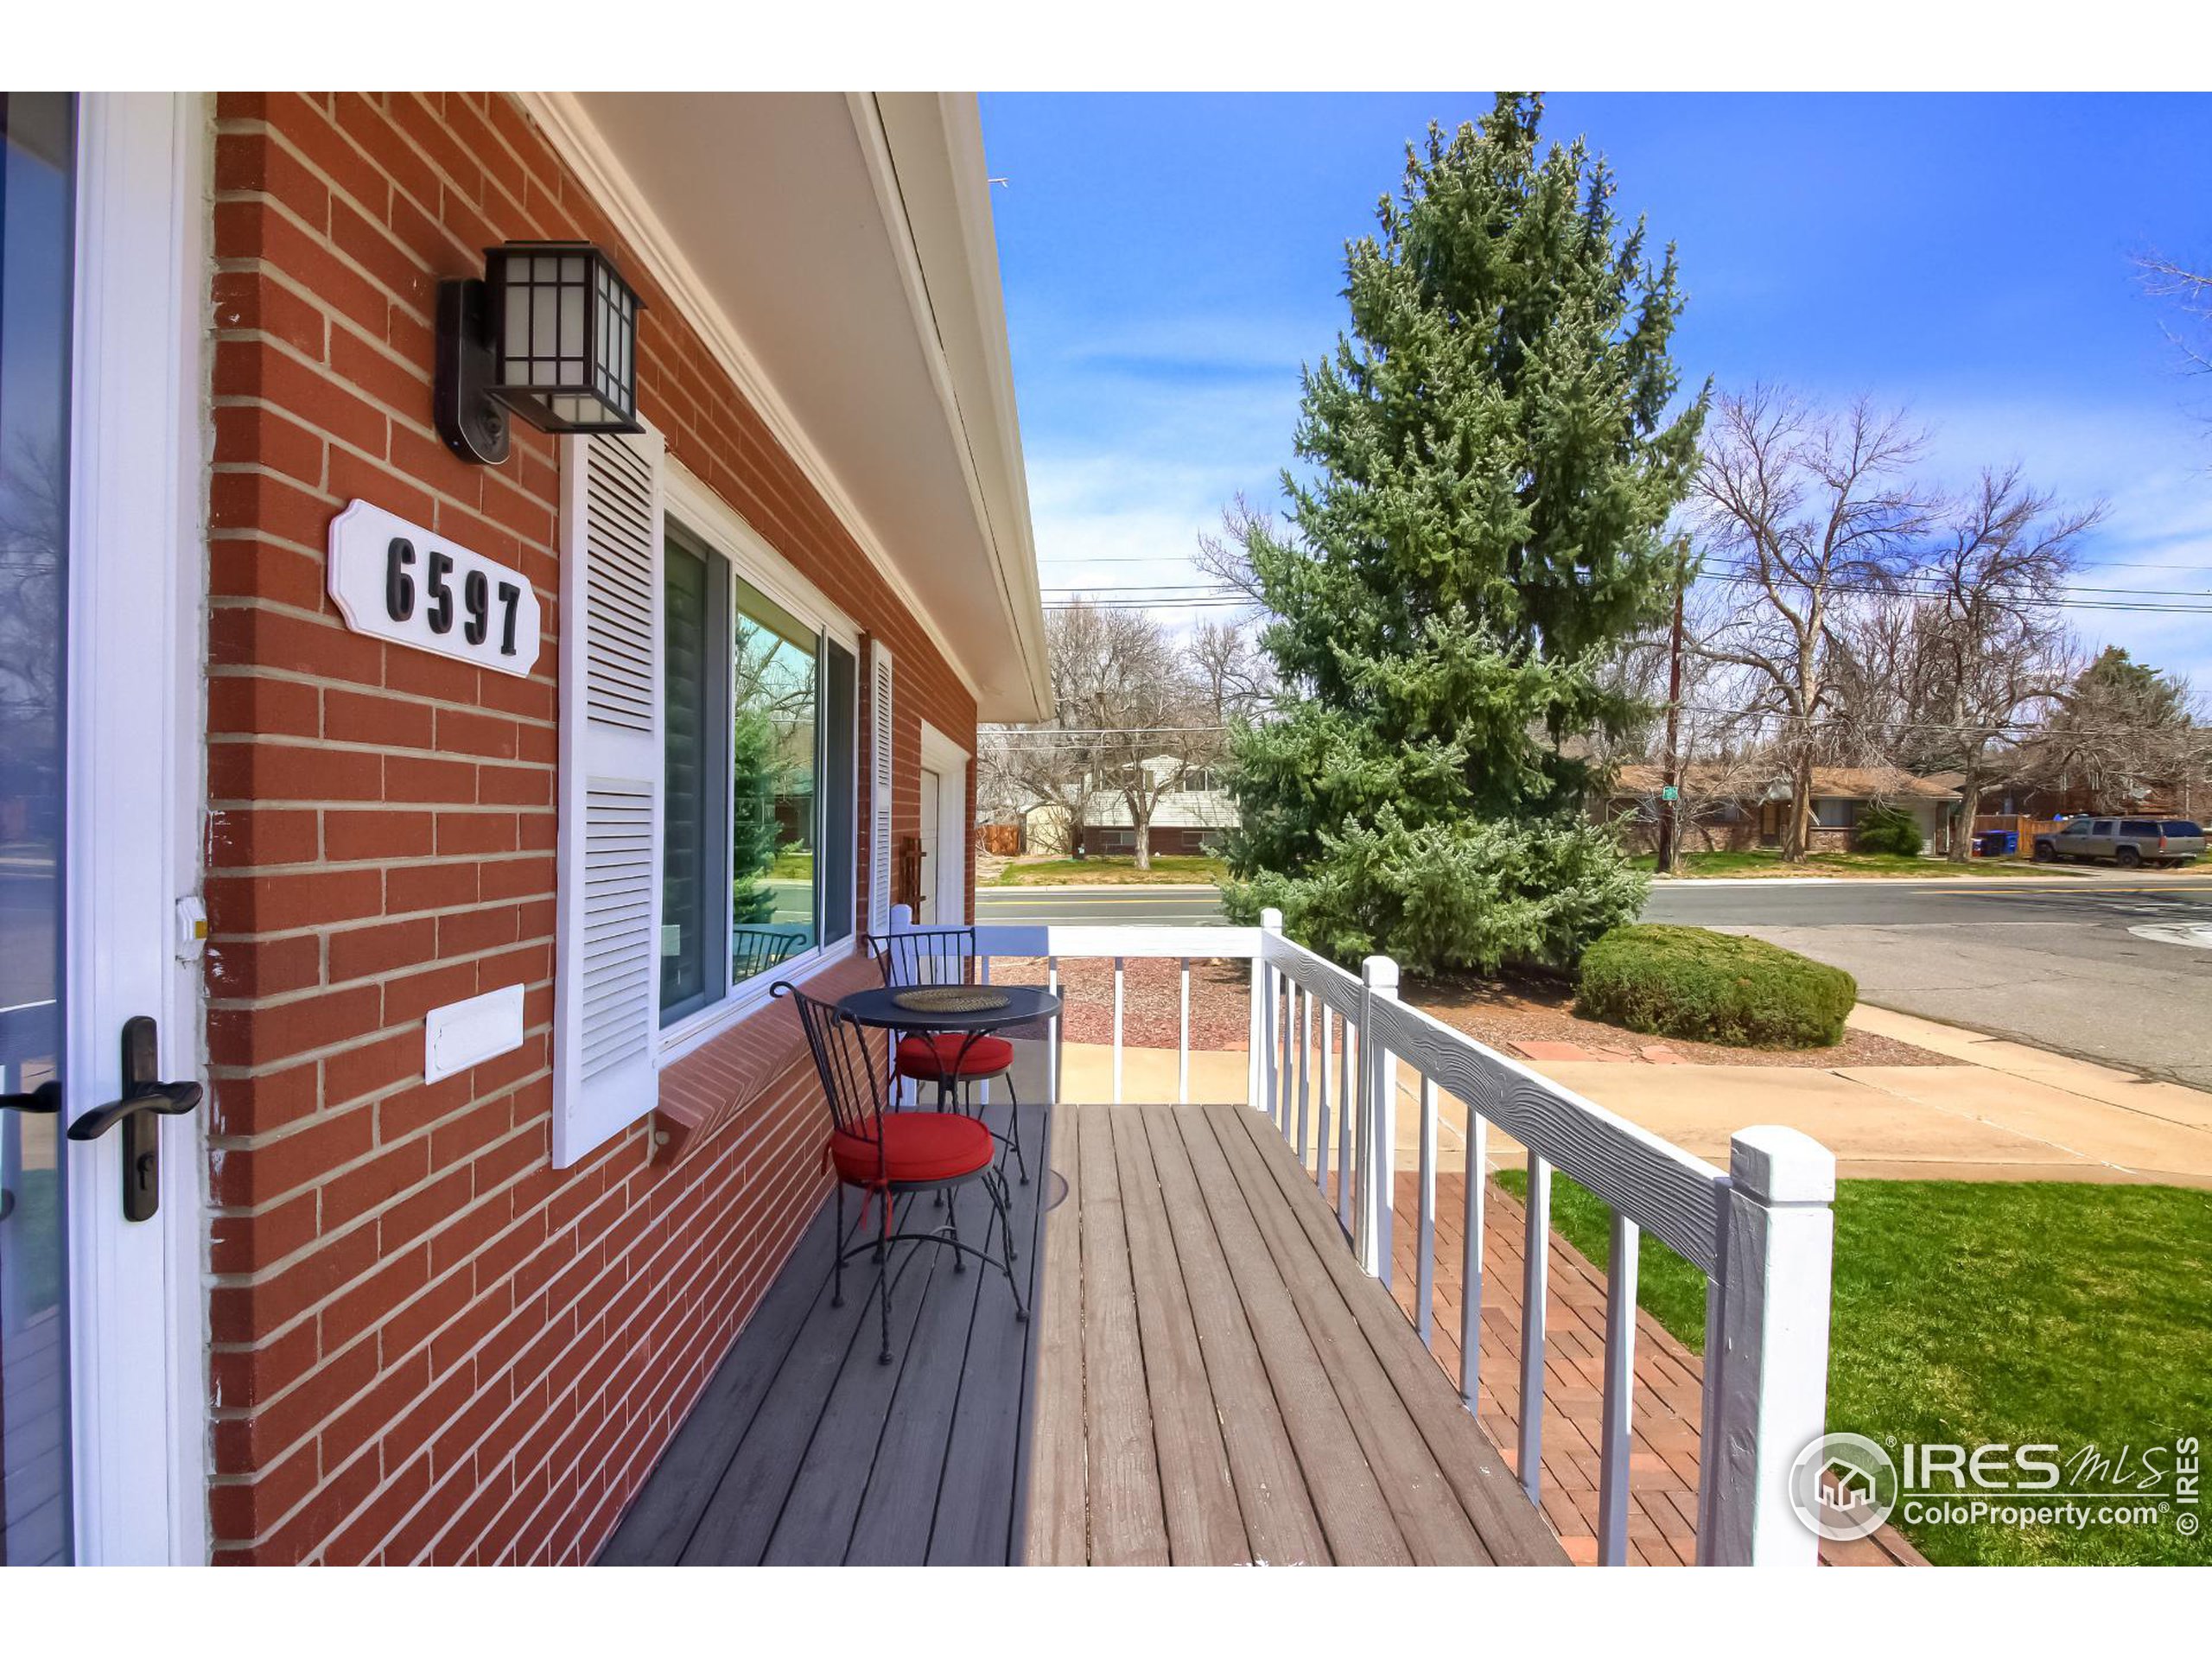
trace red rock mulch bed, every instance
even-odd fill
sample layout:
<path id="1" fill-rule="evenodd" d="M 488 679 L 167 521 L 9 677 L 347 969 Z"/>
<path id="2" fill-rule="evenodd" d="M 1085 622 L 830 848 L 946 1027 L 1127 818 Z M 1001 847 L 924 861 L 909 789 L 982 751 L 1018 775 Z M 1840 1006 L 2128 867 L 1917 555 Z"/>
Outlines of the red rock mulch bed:
<path id="1" fill-rule="evenodd" d="M 1542 983 L 1408 980 L 1404 999 L 1489 1046 L 1529 1059 L 1797 1067 L 1947 1065 L 1945 1056 L 1854 1028 L 1833 1047 L 1801 1050 L 1751 1049 L 1649 1036 L 1575 1014 L 1571 990 Z M 1191 1040 L 1193 1050 L 1241 1051 L 1249 1046 L 1249 965 L 1243 960 L 1192 960 L 1191 976 Z M 1177 1046 L 1179 963 L 1170 959 L 1131 958 L 1124 967 L 1124 1042 L 1133 1047 L 1172 1049 Z M 1078 959 L 1060 963 L 1067 1042 L 1105 1044 L 1112 1042 L 1113 969 L 1109 959 Z M 993 978 L 1000 982 L 1042 984 L 1046 977 L 1042 958 L 1006 958 L 993 963 Z"/>
<path id="2" fill-rule="evenodd" d="M 1193 958 L 1191 967 L 1190 1039 L 1194 1051 L 1244 1050 L 1249 1046 L 1251 965 L 1245 960 L 1211 961 Z M 1123 995 L 1123 1039 L 1127 1046 L 1171 1049 L 1178 1047 L 1180 963 L 1172 959 L 1130 958 L 1125 964 Z M 1060 988 L 1064 1003 L 1064 1041 L 1108 1045 L 1113 1039 L 1113 963 L 1109 959 L 1077 959 L 1061 962 Z M 993 962 L 995 982 L 1038 984 L 1046 982 L 1046 963 L 1040 958 L 1002 958 Z"/>
<path id="3" fill-rule="evenodd" d="M 1403 989 L 1404 999 L 1489 1046 L 1532 1059 L 1583 1059 L 1814 1068 L 1878 1065 L 1941 1065 L 1951 1064 L 1944 1056 L 1899 1041 L 1850 1027 L 1833 1047 L 1796 1050 L 1754 1049 L 1650 1036 L 1577 1015 L 1568 988 L 1525 982 L 1511 984 L 1472 981 L 1408 982 Z M 1560 1045 L 1571 1046 L 1580 1052 L 1561 1052 Z"/>

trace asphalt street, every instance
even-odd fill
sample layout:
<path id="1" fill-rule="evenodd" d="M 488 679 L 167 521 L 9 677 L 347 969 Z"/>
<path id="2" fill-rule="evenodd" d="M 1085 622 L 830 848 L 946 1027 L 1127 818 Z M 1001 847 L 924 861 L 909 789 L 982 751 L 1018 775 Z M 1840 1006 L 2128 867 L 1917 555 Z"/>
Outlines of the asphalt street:
<path id="1" fill-rule="evenodd" d="M 1864 1001 L 2212 1090 L 2212 874 L 2105 873 L 2088 876 L 1846 882 L 1679 882 L 1655 887 L 1643 918 L 1751 933 L 1848 969 L 1858 979 Z M 978 916 L 984 922 L 1202 924 L 1220 919 L 1218 902 L 1205 889 L 1127 888 L 982 888 Z"/>
<path id="2" fill-rule="evenodd" d="M 1203 925 L 1224 920 L 1216 890 L 1209 887 L 1161 887 L 1132 885 L 1116 887 L 978 887 L 977 919 L 983 923 L 1103 925 Z"/>
<path id="3" fill-rule="evenodd" d="M 1996 880 L 1719 886 L 1691 882 L 1655 887 L 1643 918 L 1747 932 L 1846 969 L 1857 978 L 1863 1001 L 2212 1090 L 2212 878 L 2183 874 Z"/>

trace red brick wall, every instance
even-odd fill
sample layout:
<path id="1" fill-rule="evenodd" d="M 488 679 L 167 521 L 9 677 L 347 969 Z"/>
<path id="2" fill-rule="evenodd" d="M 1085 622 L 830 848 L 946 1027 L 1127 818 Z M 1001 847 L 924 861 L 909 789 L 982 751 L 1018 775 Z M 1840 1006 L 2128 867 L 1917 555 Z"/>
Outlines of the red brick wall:
<path id="1" fill-rule="evenodd" d="M 897 657 L 898 828 L 916 828 L 920 721 L 972 735 L 973 699 L 517 106 L 498 95 L 236 95 L 217 100 L 208 849 L 213 1519 L 217 1560 L 579 1561 L 597 1550 L 823 1192 L 810 1080 L 789 1070 L 671 1165 L 652 1166 L 644 1122 L 569 1172 L 549 1168 L 558 634 L 556 449 L 524 426 L 504 467 L 464 466 L 444 451 L 430 423 L 435 281 L 481 273 L 481 248 L 510 238 L 581 235 L 609 246 L 645 294 L 639 405 L 677 456 Z M 525 572 L 543 604 L 548 633 L 535 676 L 523 682 L 349 633 L 324 593 L 325 535 L 331 518 L 358 494 Z M 423 1014 L 431 1007 L 519 980 L 529 988 L 524 1048 L 432 1086 L 422 1082 Z"/>

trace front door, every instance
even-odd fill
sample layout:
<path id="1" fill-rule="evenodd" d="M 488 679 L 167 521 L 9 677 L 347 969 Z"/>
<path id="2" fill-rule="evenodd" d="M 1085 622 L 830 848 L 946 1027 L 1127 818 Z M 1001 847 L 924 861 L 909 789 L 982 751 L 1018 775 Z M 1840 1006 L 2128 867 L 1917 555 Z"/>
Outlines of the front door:
<path id="1" fill-rule="evenodd" d="M 192 811 L 202 772 L 180 713 L 197 667 L 196 424 L 198 351 L 188 291 L 199 269 L 198 99 L 0 93 L 0 1562 L 194 1560 L 201 1556 L 199 1147 L 191 931 Z"/>

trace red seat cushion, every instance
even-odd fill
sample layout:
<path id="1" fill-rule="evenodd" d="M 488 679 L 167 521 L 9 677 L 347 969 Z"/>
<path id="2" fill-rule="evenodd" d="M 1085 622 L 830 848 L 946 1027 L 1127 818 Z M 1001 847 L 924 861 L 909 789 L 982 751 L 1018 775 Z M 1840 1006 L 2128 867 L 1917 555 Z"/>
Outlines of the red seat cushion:
<path id="1" fill-rule="evenodd" d="M 980 1121 L 950 1112 L 906 1112 L 884 1115 L 879 1121 L 883 1138 L 880 1161 L 878 1142 L 841 1131 L 832 1135 L 830 1154 L 841 1179 L 852 1185 L 870 1185 L 885 1176 L 893 1182 L 939 1181 L 976 1173 L 991 1164 L 995 1147 L 990 1134 Z"/>
<path id="2" fill-rule="evenodd" d="M 901 1039 L 897 1048 L 897 1067 L 902 1076 L 936 1079 L 957 1068 L 957 1076 L 969 1077 L 995 1075 L 1010 1068 L 1014 1055 L 1009 1040 L 987 1034 L 970 1038 L 955 1032 L 926 1036 L 912 1034 Z"/>

